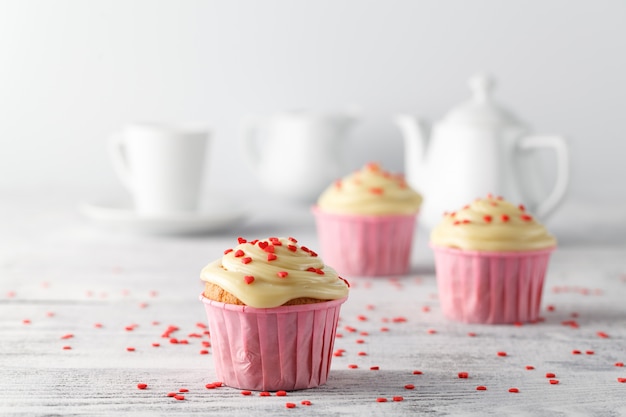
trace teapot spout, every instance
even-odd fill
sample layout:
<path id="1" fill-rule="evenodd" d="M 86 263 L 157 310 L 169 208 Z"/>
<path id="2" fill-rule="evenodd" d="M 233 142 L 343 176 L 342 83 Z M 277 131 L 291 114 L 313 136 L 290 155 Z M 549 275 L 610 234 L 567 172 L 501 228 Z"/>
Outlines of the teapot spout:
<path id="1" fill-rule="evenodd" d="M 427 144 L 426 127 L 425 123 L 415 116 L 403 114 L 395 116 L 395 123 L 399 128 L 403 135 L 405 146 L 405 177 L 410 186 L 421 193 L 425 193 L 426 169 L 426 152 Z"/>

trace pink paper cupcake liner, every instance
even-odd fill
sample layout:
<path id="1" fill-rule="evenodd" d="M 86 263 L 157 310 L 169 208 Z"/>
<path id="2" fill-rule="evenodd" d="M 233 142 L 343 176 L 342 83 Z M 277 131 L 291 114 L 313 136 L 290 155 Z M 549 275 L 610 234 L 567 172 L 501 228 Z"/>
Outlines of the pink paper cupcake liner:
<path id="1" fill-rule="evenodd" d="M 320 247 L 323 258 L 326 264 L 331 265 L 339 274 L 357 276 L 376 276 L 403 275 L 409 272 L 410 264 L 410 258 L 417 214 L 405 215 L 370 216 L 334 214 L 325 212 L 314 206 L 313 211 L 315 216 Z"/>
<path id="2" fill-rule="evenodd" d="M 530 251 L 508 252 L 489 252 L 463 250 L 433 246 L 435 257 L 436 276 L 441 307 L 444 314 L 451 319 L 469 323 L 499 324 L 521 322 L 532 322 L 538 319 L 545 275 L 550 255 L 554 248 Z"/>
<path id="3" fill-rule="evenodd" d="M 204 304 L 208 319 L 216 374 L 218 379 L 226 385 L 240 389 L 267 391 L 304 389 L 318 386 L 326 383 L 330 368 L 334 342 L 341 304 L 345 302 L 346 298 L 326 302 L 261 309 L 222 303 L 208 299 L 201 295 L 200 299 Z"/>

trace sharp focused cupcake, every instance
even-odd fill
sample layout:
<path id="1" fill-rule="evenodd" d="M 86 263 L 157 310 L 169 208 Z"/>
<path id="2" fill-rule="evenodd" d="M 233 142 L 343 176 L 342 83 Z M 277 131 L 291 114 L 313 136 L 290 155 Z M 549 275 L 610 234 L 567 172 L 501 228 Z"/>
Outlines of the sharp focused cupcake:
<path id="1" fill-rule="evenodd" d="M 237 246 L 226 250 L 221 258 L 208 264 L 202 271 L 201 278 L 206 284 L 201 298 L 207 313 L 217 377 L 227 385 L 241 389 L 272 391 L 311 388 L 325 383 L 329 372 L 336 329 L 341 305 L 347 298 L 349 285 L 313 251 L 298 244 L 294 238 L 272 238 L 250 241 L 240 238 Z"/>
<path id="2" fill-rule="evenodd" d="M 403 275 L 408 272 L 410 265 L 410 256 L 417 215 L 422 201 L 421 196 L 409 187 L 401 175 L 394 175 L 384 170 L 377 163 L 370 163 L 358 171 L 330 185 L 318 199 L 317 205 L 313 207 L 322 254 L 340 273 L 355 276 Z"/>
<path id="3" fill-rule="evenodd" d="M 544 281 L 550 255 L 556 246 L 556 239 L 524 209 L 524 205 L 516 206 L 499 197 L 495 198 L 490 195 L 484 199 L 478 199 L 458 211 L 444 214 L 442 221 L 432 230 L 430 242 L 434 252 L 439 296 L 443 313 L 450 318 L 469 323 L 502 323 L 531 322 L 538 319 Z"/>

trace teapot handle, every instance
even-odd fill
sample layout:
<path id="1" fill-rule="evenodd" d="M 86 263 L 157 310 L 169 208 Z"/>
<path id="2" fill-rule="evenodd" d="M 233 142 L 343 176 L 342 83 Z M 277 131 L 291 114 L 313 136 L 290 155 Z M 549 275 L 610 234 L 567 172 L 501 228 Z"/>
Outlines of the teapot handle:
<path id="1" fill-rule="evenodd" d="M 262 120 L 261 118 L 254 116 L 250 116 L 242 121 L 240 132 L 240 144 L 245 160 L 255 173 L 257 172 L 259 167 L 260 159 L 259 145 L 257 140 Z"/>
<path id="2" fill-rule="evenodd" d="M 533 135 L 522 138 L 519 144 L 520 149 L 525 150 L 544 148 L 549 148 L 555 150 L 556 162 L 556 178 L 555 183 L 551 191 L 544 201 L 539 204 L 536 209 L 536 216 L 540 218 L 545 219 L 562 201 L 565 195 L 569 181 L 569 157 L 567 144 L 563 137 L 552 135 Z"/>

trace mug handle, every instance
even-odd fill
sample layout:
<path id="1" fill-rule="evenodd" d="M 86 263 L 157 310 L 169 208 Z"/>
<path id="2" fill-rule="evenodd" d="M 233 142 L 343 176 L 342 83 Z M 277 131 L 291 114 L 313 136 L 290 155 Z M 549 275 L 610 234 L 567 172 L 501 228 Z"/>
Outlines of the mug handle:
<path id="1" fill-rule="evenodd" d="M 250 116 L 242 121 L 240 133 L 240 143 L 243 154 L 246 161 L 253 171 L 257 172 L 259 168 L 260 158 L 259 145 L 257 140 L 262 120 L 261 118 L 254 116 Z"/>
<path id="2" fill-rule="evenodd" d="M 544 219 L 561 203 L 565 195 L 569 181 L 569 157 L 567 144 L 563 137 L 552 135 L 532 135 L 523 138 L 519 144 L 520 149 L 525 150 L 544 148 L 554 149 L 556 159 L 556 178 L 555 183 L 551 191 L 544 201 L 539 204 L 536 210 L 537 217 Z"/>
<path id="3" fill-rule="evenodd" d="M 120 132 L 114 134 L 109 138 L 108 145 L 109 157 L 110 155 L 114 170 L 122 183 L 126 188 L 132 191 L 133 187 L 132 175 L 128 163 L 128 159 L 125 150 L 124 135 Z"/>

